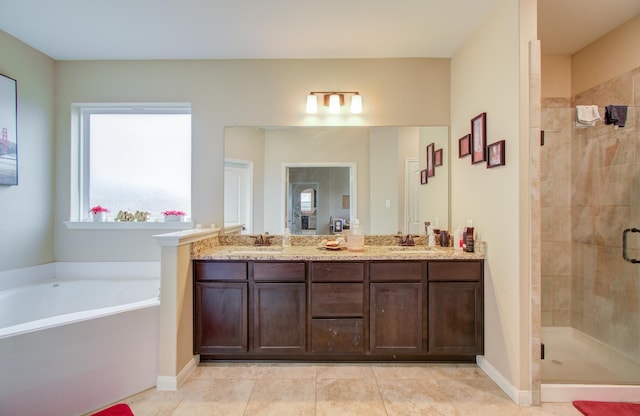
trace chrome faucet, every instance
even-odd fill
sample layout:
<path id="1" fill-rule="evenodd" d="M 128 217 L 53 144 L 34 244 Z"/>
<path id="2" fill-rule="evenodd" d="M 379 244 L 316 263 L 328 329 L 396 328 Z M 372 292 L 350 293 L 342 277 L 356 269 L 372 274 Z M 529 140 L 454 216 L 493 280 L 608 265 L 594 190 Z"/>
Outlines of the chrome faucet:
<path id="1" fill-rule="evenodd" d="M 405 237 L 401 231 L 398 231 L 397 235 L 394 237 L 399 238 L 399 242 L 400 246 L 413 246 L 415 245 L 414 238 L 415 236 L 409 233 Z"/>

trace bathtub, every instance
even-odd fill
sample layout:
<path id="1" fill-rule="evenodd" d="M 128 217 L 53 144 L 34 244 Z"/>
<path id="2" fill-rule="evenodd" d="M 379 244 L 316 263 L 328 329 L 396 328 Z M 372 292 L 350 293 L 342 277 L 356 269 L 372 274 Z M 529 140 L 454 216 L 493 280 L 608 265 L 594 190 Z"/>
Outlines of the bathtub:
<path id="1" fill-rule="evenodd" d="M 159 311 L 160 266 L 157 262 L 128 263 L 57 263 L 0 273 L 0 415 L 33 415 L 70 416 L 83 414 L 154 386 L 158 375 Z"/>

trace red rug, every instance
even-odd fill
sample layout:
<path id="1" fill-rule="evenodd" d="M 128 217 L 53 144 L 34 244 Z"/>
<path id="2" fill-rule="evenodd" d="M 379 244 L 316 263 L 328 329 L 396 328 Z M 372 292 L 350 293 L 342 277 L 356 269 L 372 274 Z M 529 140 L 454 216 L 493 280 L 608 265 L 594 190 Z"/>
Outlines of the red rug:
<path id="1" fill-rule="evenodd" d="M 573 404 L 580 412 L 586 416 L 640 416 L 640 403 L 609 402 L 589 401 L 574 401 Z"/>
<path id="2" fill-rule="evenodd" d="M 117 404 L 93 414 L 92 416 L 134 416 L 129 406 L 121 403 L 122 404 Z"/>

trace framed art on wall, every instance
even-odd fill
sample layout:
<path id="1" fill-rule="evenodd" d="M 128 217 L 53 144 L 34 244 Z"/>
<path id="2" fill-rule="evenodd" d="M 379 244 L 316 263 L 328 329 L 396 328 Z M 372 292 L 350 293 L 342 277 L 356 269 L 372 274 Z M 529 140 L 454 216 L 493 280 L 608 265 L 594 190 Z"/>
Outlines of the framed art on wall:
<path id="1" fill-rule="evenodd" d="M 459 157 L 460 158 L 467 156 L 471 154 L 471 150 L 470 139 L 471 135 L 467 134 L 459 139 L 458 143 Z"/>
<path id="2" fill-rule="evenodd" d="M 487 168 L 492 168 L 497 166 L 501 166 L 505 165 L 505 140 L 501 140 L 491 144 L 487 148 L 488 155 L 487 162 Z"/>
<path id="3" fill-rule="evenodd" d="M 420 183 L 423 184 L 427 184 L 428 182 L 427 171 L 428 170 L 424 169 L 420 171 Z"/>
<path id="4" fill-rule="evenodd" d="M 443 149 L 437 149 L 434 154 L 434 166 L 438 167 L 443 165 Z"/>
<path id="5" fill-rule="evenodd" d="M 17 82 L 16 80 L 0 74 L 0 185 L 18 185 L 18 180 L 17 132 Z"/>
<path id="6" fill-rule="evenodd" d="M 482 162 L 486 160 L 486 113 L 482 113 L 471 119 L 471 142 L 472 158 L 471 163 L 474 164 Z"/>
<path id="7" fill-rule="evenodd" d="M 432 143 L 427 146 L 426 151 L 426 165 L 427 175 L 428 177 L 432 177 L 435 175 L 434 160 L 435 143 Z"/>

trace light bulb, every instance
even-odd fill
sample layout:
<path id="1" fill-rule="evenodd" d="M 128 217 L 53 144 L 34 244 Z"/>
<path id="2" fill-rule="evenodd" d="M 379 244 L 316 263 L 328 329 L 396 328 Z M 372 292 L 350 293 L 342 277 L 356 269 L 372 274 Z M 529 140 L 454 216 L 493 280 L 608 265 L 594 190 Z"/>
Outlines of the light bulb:
<path id="1" fill-rule="evenodd" d="M 313 94 L 309 94 L 307 97 L 306 108 L 306 112 L 309 113 L 315 114 L 318 110 L 317 97 Z"/>
<path id="2" fill-rule="evenodd" d="M 362 113 L 362 96 L 357 93 L 352 97 L 351 104 L 351 112 L 355 114 L 359 114 Z"/>
<path id="3" fill-rule="evenodd" d="M 338 94 L 331 94 L 329 100 L 329 109 L 330 113 L 339 113 L 340 109 L 340 95 Z"/>

